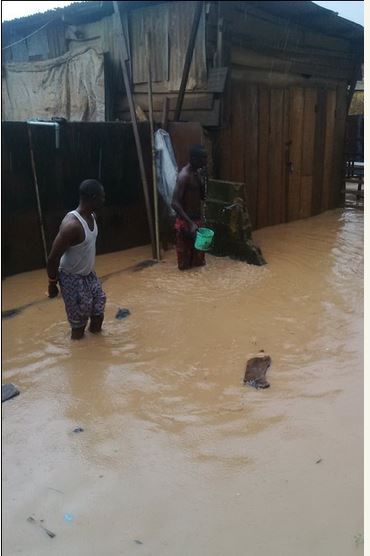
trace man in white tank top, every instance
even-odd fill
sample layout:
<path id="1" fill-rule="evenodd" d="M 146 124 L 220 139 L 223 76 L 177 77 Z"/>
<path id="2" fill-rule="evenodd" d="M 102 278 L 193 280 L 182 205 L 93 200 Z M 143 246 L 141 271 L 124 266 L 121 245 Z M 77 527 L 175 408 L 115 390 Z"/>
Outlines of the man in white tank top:
<path id="1" fill-rule="evenodd" d="M 94 271 L 96 246 L 96 239 L 98 232 L 94 211 L 103 206 L 105 199 L 104 187 L 97 180 L 89 179 L 82 182 L 79 189 L 80 197 L 79 205 L 76 210 L 69 212 L 62 221 L 58 234 L 54 241 L 48 260 L 47 271 L 49 282 L 48 292 L 50 298 L 56 297 L 59 292 L 57 284 L 59 282 L 66 310 L 68 320 L 72 329 L 71 334 L 71 339 L 80 339 L 84 336 L 85 328 L 90 318 L 90 332 L 97 333 L 101 331 L 104 315 L 106 296 L 102 289 L 101 284 Z"/>

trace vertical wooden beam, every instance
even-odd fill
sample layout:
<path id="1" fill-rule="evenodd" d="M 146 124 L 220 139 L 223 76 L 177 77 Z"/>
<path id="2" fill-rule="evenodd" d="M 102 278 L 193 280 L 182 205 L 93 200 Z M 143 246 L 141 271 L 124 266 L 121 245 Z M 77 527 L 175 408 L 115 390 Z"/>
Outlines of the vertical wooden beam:
<path id="1" fill-rule="evenodd" d="M 300 218 L 300 190 L 301 174 L 302 152 L 302 142 L 304 99 L 302 88 L 294 88 L 291 92 L 290 117 L 289 126 L 290 131 L 289 135 L 291 142 L 290 151 L 288 193 L 288 211 L 287 220 L 292 221 Z"/>
<path id="2" fill-rule="evenodd" d="M 336 90 L 327 90 L 326 95 L 326 116 L 325 139 L 324 160 L 323 183 L 321 203 L 321 211 L 329 210 L 332 185 L 333 167 L 334 140 L 335 124 L 336 94 Z"/>
<path id="3" fill-rule="evenodd" d="M 258 140 L 259 115 L 258 96 L 258 90 L 257 85 L 246 83 L 243 89 L 241 119 L 243 123 L 243 150 L 241 150 L 241 155 L 244 159 L 244 172 L 241 181 L 246 184 L 246 192 L 248 204 L 248 210 L 253 229 L 255 229 L 257 224 L 257 207 L 258 185 L 258 175 L 259 171 L 258 158 L 258 149 L 259 145 Z"/>
<path id="4" fill-rule="evenodd" d="M 183 73 L 176 106 L 175 111 L 174 120 L 175 122 L 179 121 L 186 87 L 193 55 L 196 38 L 200 20 L 203 8 L 203 1 L 198 1 L 196 7 L 191 31 L 187 50 L 185 58 Z"/>
<path id="5" fill-rule="evenodd" d="M 325 131 L 326 97 L 325 89 L 319 88 L 317 91 L 317 100 L 315 110 L 315 133 L 314 156 L 313 183 L 312 194 L 311 216 L 321 213 L 321 205 L 323 181 L 324 163 L 325 135 Z"/>
<path id="6" fill-rule="evenodd" d="M 218 13 L 217 22 L 217 42 L 216 55 L 217 61 L 216 59 L 217 65 L 218 67 L 222 67 L 223 63 L 223 27 L 224 21 L 222 15 L 222 8 L 221 1 L 219 0 L 218 3 L 217 9 Z"/>
<path id="7" fill-rule="evenodd" d="M 307 88 L 304 92 L 304 115 L 303 128 L 304 148 L 302 151 L 302 170 L 301 183 L 300 206 L 300 214 L 303 218 L 311 216 L 312 212 L 312 196 L 313 182 L 314 166 L 315 162 L 314 157 L 315 128 L 316 118 L 315 109 L 317 101 L 317 90 L 313 88 Z"/>
<path id="8" fill-rule="evenodd" d="M 127 67 L 127 62 L 129 58 L 118 5 L 118 1 L 114 0 L 113 4 L 117 28 L 117 36 L 119 43 L 119 52 L 120 60 L 129 107 L 135 142 L 138 156 L 140 173 L 142 182 L 146 208 L 148 224 L 152 247 L 153 258 L 156 258 L 156 252 L 154 232 L 150 201 L 148 187 L 143 158 L 141 143 L 137 125 L 136 115 L 135 110 Z"/>
<path id="9" fill-rule="evenodd" d="M 284 152 L 282 147 L 283 141 L 284 89 L 271 89 L 270 94 L 270 127 L 268 163 L 269 167 L 269 225 L 279 224 L 285 221 L 285 184 L 283 180 Z"/>
<path id="10" fill-rule="evenodd" d="M 168 118 L 169 108 L 170 98 L 167 96 L 165 96 L 163 100 L 162 115 L 161 123 L 161 127 L 162 129 L 167 131 L 168 122 Z"/>
<path id="11" fill-rule="evenodd" d="M 27 125 L 29 141 L 29 144 L 31 163 L 33 175 L 35 191 L 37 203 L 38 212 L 42 242 L 44 254 L 45 266 L 47 266 L 48 258 L 45 231 L 42 211 L 39 190 L 38 181 L 35 162 L 33 144 L 31 127 L 28 123 Z"/>
<path id="12" fill-rule="evenodd" d="M 261 228 L 267 226 L 269 222 L 268 217 L 268 170 L 269 136 L 270 103 L 269 98 L 269 90 L 264 87 L 259 87 L 259 106 L 258 153 L 258 182 L 257 205 L 258 212 L 257 215 L 257 228 Z"/>
<path id="13" fill-rule="evenodd" d="M 337 86 L 336 97 L 335 125 L 334 136 L 333 170 L 331 195 L 329 208 L 333 208 L 344 205 L 345 195 L 343 192 L 345 188 L 345 170 L 344 147 L 345 130 L 346 124 L 347 107 L 346 100 L 347 91 L 345 83 Z"/>
<path id="14" fill-rule="evenodd" d="M 152 165 L 153 187 L 154 210 L 155 228 L 156 252 L 156 257 L 159 262 L 161 258 L 160 255 L 159 230 L 158 201 L 157 183 L 156 162 L 156 153 L 154 137 L 153 109 L 152 88 L 151 65 L 150 49 L 148 47 L 148 94 L 149 116 L 151 140 L 152 154 Z M 150 39 L 147 35 L 147 43 L 150 48 Z"/>

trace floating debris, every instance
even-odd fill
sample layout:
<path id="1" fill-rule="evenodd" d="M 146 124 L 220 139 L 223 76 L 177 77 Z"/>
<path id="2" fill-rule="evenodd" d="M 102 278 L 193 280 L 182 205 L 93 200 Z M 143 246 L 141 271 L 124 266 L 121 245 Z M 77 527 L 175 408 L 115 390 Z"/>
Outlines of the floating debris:
<path id="1" fill-rule="evenodd" d="M 252 358 L 247 361 L 246 369 L 244 377 L 243 382 L 252 386 L 257 389 L 264 389 L 269 387 L 270 385 L 265 378 L 267 370 L 271 365 L 271 358 L 269 355 L 265 355 L 262 349 L 260 353 L 257 357 Z"/>
<path id="2" fill-rule="evenodd" d="M 319 459 L 314 463 L 318 464 L 322 462 L 323 461 L 321 458 Z"/>
<path id="3" fill-rule="evenodd" d="M 72 522 L 74 519 L 73 515 L 68 513 L 64 514 L 64 520 L 67 522 Z"/>
<path id="4" fill-rule="evenodd" d="M 8 383 L 9 384 L 3 384 L 2 387 L 2 402 L 6 401 L 20 394 L 19 390 L 12 384 Z"/>
<path id="5" fill-rule="evenodd" d="M 139 545 L 143 545 L 143 542 L 139 540 L 136 540 L 135 538 L 134 542 Z"/>
<path id="6" fill-rule="evenodd" d="M 20 309 L 16 309 L 18 308 L 14 309 L 2 311 L 1 316 L 3 319 L 10 318 L 19 314 L 20 313 Z"/>
<path id="7" fill-rule="evenodd" d="M 141 271 L 142 270 L 146 268 L 150 267 L 158 263 L 158 261 L 156 260 L 145 260 L 136 264 L 133 268 L 133 272 Z"/>
<path id="8" fill-rule="evenodd" d="M 54 538 L 56 536 L 55 533 L 54 533 L 45 527 L 43 525 L 41 521 L 42 520 L 38 521 L 31 516 L 27 518 L 27 521 L 36 525 L 38 524 L 46 533 L 50 538 Z"/>
<path id="9" fill-rule="evenodd" d="M 72 431 L 75 433 L 85 432 L 83 431 L 85 430 L 81 427 L 77 427 Z"/>
<path id="10" fill-rule="evenodd" d="M 117 313 L 115 318 L 119 320 L 121 320 L 125 318 L 131 314 L 130 310 L 126 308 L 122 308 L 124 309 L 118 309 Z"/>

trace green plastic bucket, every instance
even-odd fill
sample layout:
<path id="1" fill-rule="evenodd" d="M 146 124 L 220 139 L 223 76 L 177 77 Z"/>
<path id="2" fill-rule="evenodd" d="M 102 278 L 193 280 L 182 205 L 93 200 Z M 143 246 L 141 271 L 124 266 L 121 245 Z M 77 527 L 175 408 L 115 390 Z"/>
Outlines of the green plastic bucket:
<path id="1" fill-rule="evenodd" d="M 202 251 L 207 251 L 211 246 L 213 239 L 214 235 L 214 231 L 210 229 L 206 228 L 198 228 L 196 235 L 195 246 L 196 249 Z"/>

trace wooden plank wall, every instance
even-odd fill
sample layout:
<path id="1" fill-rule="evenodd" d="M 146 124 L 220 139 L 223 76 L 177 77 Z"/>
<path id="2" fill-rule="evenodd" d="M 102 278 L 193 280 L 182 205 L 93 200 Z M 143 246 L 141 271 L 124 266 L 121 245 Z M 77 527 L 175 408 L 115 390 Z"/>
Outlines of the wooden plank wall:
<path id="1" fill-rule="evenodd" d="M 343 142 L 345 123 L 345 89 L 303 87 L 275 88 L 233 80 L 231 84 L 231 111 L 230 125 L 219 133 L 217 138 L 218 178 L 245 183 L 250 215 L 254 229 L 312 216 L 339 205 L 341 200 L 343 160 Z"/>

